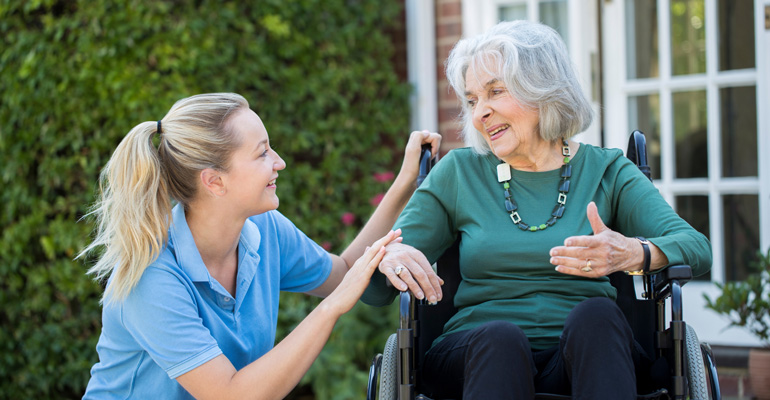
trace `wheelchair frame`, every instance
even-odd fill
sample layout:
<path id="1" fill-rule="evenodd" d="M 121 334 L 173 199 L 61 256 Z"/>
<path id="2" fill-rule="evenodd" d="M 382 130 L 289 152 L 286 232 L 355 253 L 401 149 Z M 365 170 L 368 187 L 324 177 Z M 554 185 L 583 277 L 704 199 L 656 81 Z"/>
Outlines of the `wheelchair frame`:
<path id="1" fill-rule="evenodd" d="M 697 341 L 694 331 L 685 324 L 683 317 L 682 286 L 693 277 L 691 269 L 688 265 L 669 266 L 660 273 L 642 276 L 644 291 L 641 299 L 637 299 L 632 277 L 620 272 L 610 275 L 611 282 L 618 290 L 617 302 L 633 329 L 635 338 L 649 354 L 667 361 L 670 372 L 668 385 L 649 394 L 639 395 L 637 399 L 656 399 L 663 398 L 684 399 L 689 395 L 688 374 L 696 364 L 703 365 L 708 378 L 711 398 L 721 400 L 717 371 L 709 344 L 698 343 L 702 359 L 689 360 L 686 356 L 686 339 L 690 334 Z M 425 316 L 438 313 L 452 315 L 456 312 L 452 298 L 445 297 L 438 305 L 430 305 L 424 300 L 417 300 L 408 291 L 400 293 L 399 300 L 400 325 L 396 333 L 396 386 L 395 395 L 398 400 L 430 400 L 427 396 L 418 393 L 423 354 L 443 328 L 443 324 L 437 327 L 424 322 Z M 650 180 L 650 169 L 647 163 L 645 136 L 638 130 L 631 133 L 627 155 Z M 370 370 L 367 396 L 367 400 L 374 400 L 383 357 L 380 353 L 374 357 Z M 418 187 L 434 163 L 430 156 L 430 148 L 424 148 L 420 164 Z M 445 295 L 448 291 L 453 297 L 460 279 L 458 270 L 454 276 L 441 275 L 445 282 Z M 441 266 L 448 260 L 457 261 L 457 242 L 438 262 Z M 536 399 L 569 399 L 570 396 L 537 393 Z M 670 297 L 671 319 L 666 327 L 665 314 L 666 301 Z M 650 313 L 654 314 L 654 333 L 636 336 L 642 331 L 649 332 Z M 421 335 L 421 330 L 432 329 L 427 335 Z"/>

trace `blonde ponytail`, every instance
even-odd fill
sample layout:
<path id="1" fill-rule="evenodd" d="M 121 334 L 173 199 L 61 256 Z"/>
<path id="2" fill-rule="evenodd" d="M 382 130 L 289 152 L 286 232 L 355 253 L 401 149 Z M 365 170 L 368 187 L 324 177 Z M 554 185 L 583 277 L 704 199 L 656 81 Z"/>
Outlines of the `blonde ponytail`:
<path id="1" fill-rule="evenodd" d="M 205 167 L 227 172 L 229 156 L 240 142 L 227 123 L 228 117 L 241 108 L 248 108 L 248 103 L 240 95 L 229 93 L 215 93 L 194 96 L 178 101 L 162 120 L 162 133 L 158 132 L 161 122 L 145 122 L 134 127 L 119 144 L 100 176 L 100 196 L 89 214 L 96 216 L 97 222 L 95 239 L 79 254 L 78 258 L 103 246 L 103 251 L 97 263 L 87 271 L 99 281 L 113 275 L 102 300 L 108 302 L 124 300 L 139 281 L 145 269 L 157 259 L 166 244 L 171 220 L 172 199 L 187 206 L 198 192 L 197 176 Z M 158 150 L 153 146 L 152 139 L 157 132 L 160 136 Z"/>

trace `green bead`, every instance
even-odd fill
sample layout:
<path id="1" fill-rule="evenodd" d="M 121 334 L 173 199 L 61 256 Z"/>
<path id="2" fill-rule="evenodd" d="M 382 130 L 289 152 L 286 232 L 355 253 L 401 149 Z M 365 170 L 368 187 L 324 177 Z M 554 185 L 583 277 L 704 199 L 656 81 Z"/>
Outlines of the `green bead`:
<path id="1" fill-rule="evenodd" d="M 570 157 L 564 157 L 563 163 L 564 162 L 566 164 L 568 164 L 570 161 Z"/>
<path id="2" fill-rule="evenodd" d="M 534 232 L 538 230 L 538 227 L 536 226 L 532 226 L 528 229 L 533 232 Z"/>
<path id="3" fill-rule="evenodd" d="M 541 230 L 545 230 L 547 227 L 547 225 L 546 224 L 542 224 L 537 227 Z"/>
<path id="4" fill-rule="evenodd" d="M 511 188 L 510 187 L 510 186 L 508 182 L 505 182 L 504 184 L 504 188 L 507 189 Z"/>

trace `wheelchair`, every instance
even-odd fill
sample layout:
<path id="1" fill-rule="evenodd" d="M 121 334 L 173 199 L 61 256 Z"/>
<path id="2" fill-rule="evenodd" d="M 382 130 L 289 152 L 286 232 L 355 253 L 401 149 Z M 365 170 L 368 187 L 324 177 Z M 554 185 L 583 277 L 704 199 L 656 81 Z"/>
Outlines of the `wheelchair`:
<path id="1" fill-rule="evenodd" d="M 682 287 L 693 276 L 689 265 L 669 266 L 659 273 L 640 277 L 644 290 L 638 299 L 634 284 L 634 277 L 618 271 L 609 276 L 611 283 L 618 291 L 617 303 L 631 326 L 635 339 L 653 360 L 648 373 L 637 371 L 639 399 L 721 399 L 716 367 L 710 346 L 706 343 L 700 343 L 695 331 L 683 321 Z M 424 355 L 437 337 L 441 335 L 444 325 L 457 311 L 454 305 L 454 295 L 460 282 L 458 241 L 436 261 L 437 274 L 444 280 L 442 301 L 434 305 L 414 298 L 408 291 L 399 294 L 400 327 L 388 338 L 383 353 L 375 355 L 370 368 L 366 400 L 433 400 L 421 384 L 421 373 L 424 363 Z M 647 163 L 645 135 L 637 130 L 631 134 L 626 155 L 650 179 L 650 168 Z M 421 158 L 418 185 L 422 182 L 434 163 L 430 156 L 430 149 L 425 149 Z M 570 399 L 570 396 L 542 393 L 536 393 L 536 399 Z M 666 321 L 666 301 L 670 302 L 670 320 Z"/>

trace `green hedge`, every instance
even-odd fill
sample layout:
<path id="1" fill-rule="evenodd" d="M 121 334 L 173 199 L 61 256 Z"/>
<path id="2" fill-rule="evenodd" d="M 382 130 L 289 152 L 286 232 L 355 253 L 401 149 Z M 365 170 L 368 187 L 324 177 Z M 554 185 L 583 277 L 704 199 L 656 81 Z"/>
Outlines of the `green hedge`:
<path id="1" fill-rule="evenodd" d="M 289 164 L 280 187 L 281 210 L 312 238 L 334 251 L 341 251 L 373 209 L 369 201 L 388 186 L 373 175 L 398 169 L 408 126 L 408 86 L 399 80 L 392 65 L 393 45 L 389 34 L 399 23 L 400 3 L 396 0 L 300 0 L 218 1 L 0 0 L 0 142 L 2 189 L 0 196 L 0 395 L 5 398 L 80 398 L 87 382 L 91 365 L 97 361 L 95 346 L 100 330 L 99 285 L 85 275 L 87 264 L 72 259 L 89 240 L 94 221 L 80 219 L 94 199 L 98 173 L 121 138 L 138 122 L 160 119 L 177 99 L 201 92 L 231 91 L 243 94 L 266 123 L 273 145 Z M 329 344 L 293 396 L 310 393 L 320 399 L 362 398 L 365 388 L 366 369 L 371 357 L 395 324 L 392 308 L 374 312 L 361 304 L 340 321 Z M 302 295 L 285 295 L 278 334 L 285 335 L 318 301 Z M 356 216 L 353 225 L 344 225 L 340 217 L 348 212 Z"/>

